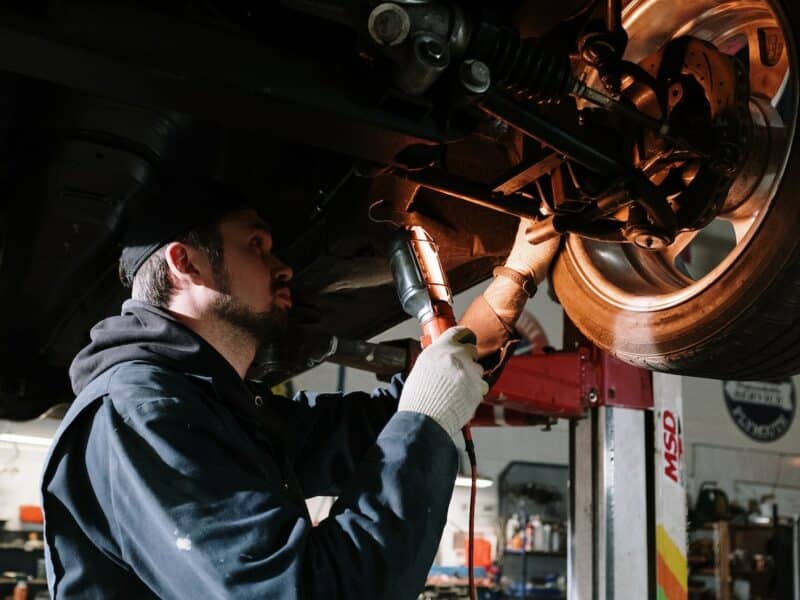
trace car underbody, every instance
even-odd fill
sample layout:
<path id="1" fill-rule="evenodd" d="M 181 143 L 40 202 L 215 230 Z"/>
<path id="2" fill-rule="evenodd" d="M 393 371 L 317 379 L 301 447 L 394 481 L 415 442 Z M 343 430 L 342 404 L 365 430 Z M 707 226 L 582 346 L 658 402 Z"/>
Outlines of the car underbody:
<path id="1" fill-rule="evenodd" d="M 6 4 L 0 14 L 0 106 L 3 202 L 0 208 L 0 299 L 3 307 L 0 417 L 30 419 L 55 404 L 72 400 L 65 371 L 95 322 L 116 311 L 128 292 L 118 281 L 116 259 L 130 199 L 140 188 L 173 178 L 215 176 L 241 189 L 272 223 L 278 254 L 293 267 L 294 321 L 305 328 L 353 339 L 367 339 L 403 319 L 386 257 L 387 242 L 395 225 L 421 225 L 435 238 L 455 293 L 484 280 L 509 252 L 519 216 L 536 220 L 534 240 L 568 233 L 585 241 L 632 248 L 642 256 L 669 248 L 677 258 L 682 237 L 747 204 L 741 173 L 764 172 L 768 151 L 746 151 L 758 131 L 759 105 L 748 101 L 754 79 L 737 57 L 749 47 L 720 49 L 692 35 L 677 37 L 653 53 L 621 29 L 619 3 L 564 2 L 557 8 L 533 1 L 489 9 L 480 3 L 398 2 L 141 2 L 68 0 Z M 783 83 L 775 63 L 760 80 L 767 96 Z M 634 61 L 622 56 L 632 47 L 641 54 Z"/>

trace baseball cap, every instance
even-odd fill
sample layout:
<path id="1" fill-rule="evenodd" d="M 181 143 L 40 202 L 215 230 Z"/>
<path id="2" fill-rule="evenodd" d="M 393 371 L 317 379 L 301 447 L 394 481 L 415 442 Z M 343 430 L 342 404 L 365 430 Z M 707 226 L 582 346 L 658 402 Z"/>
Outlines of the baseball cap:
<path id="1" fill-rule="evenodd" d="M 128 222 L 122 240 L 122 250 L 120 258 L 120 277 L 125 287 L 131 287 L 137 271 L 152 254 L 167 243 L 173 241 L 197 227 L 213 224 L 228 213 L 253 207 L 242 193 L 218 180 L 196 180 L 147 186 L 131 198 Z"/>

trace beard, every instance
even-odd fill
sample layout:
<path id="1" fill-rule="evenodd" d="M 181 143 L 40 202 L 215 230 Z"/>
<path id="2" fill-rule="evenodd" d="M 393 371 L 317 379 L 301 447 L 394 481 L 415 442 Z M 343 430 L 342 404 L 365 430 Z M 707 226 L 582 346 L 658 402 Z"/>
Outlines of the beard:
<path id="1" fill-rule="evenodd" d="M 266 341 L 280 337 L 284 334 L 288 327 L 288 311 L 274 304 L 267 311 L 258 311 L 254 310 L 230 294 L 227 273 L 219 273 L 217 283 L 219 290 L 219 295 L 211 305 L 211 311 L 217 319 L 254 338 L 259 345 L 263 345 Z"/>

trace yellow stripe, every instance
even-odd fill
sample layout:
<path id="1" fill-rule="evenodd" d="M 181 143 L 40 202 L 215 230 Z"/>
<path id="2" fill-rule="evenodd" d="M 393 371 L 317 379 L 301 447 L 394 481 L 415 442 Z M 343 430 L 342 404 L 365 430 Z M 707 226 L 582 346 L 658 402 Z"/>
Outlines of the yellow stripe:
<path id="1" fill-rule="evenodd" d="M 656 542 L 657 552 L 684 590 L 688 589 L 687 560 L 684 554 L 680 551 L 662 525 L 657 525 Z"/>

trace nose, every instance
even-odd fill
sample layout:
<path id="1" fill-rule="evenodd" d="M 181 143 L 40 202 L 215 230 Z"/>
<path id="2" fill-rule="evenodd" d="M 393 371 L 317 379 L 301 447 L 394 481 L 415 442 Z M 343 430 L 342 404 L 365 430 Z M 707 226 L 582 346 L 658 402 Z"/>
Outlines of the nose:
<path id="1" fill-rule="evenodd" d="M 277 281 L 288 282 L 293 278 L 293 269 L 277 257 L 272 255 L 273 263 L 271 269 L 273 274 L 273 278 Z"/>

